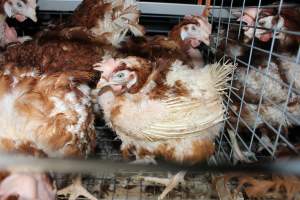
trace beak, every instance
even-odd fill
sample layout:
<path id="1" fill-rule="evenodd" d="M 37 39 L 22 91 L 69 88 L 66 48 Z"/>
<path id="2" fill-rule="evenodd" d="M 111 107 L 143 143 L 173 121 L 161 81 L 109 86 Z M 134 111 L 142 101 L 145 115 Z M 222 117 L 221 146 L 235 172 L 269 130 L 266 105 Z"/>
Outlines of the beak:
<path id="1" fill-rule="evenodd" d="M 113 82 L 109 82 L 104 79 L 100 79 L 100 81 L 98 83 L 96 88 L 101 90 L 102 89 L 106 87 L 109 87 L 113 85 L 120 85 L 117 83 Z"/>
<path id="2" fill-rule="evenodd" d="M 36 11 L 35 9 L 30 7 L 31 8 L 29 8 L 22 14 L 25 16 L 31 19 L 32 21 L 37 22 Z"/>
<path id="3" fill-rule="evenodd" d="M 203 41 L 205 45 L 209 47 L 210 45 L 210 38 L 209 37 L 203 40 Z"/>

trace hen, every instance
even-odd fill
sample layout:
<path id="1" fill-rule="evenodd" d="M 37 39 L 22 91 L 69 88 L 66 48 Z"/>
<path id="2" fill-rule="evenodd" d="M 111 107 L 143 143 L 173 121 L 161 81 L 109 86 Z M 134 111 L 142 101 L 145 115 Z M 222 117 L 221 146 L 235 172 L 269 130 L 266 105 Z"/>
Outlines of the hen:
<path id="1" fill-rule="evenodd" d="M 85 157 L 94 150 L 95 142 L 94 116 L 92 110 L 91 93 L 91 89 L 87 84 L 88 81 L 99 78 L 99 74 L 94 72 L 76 71 L 49 73 L 41 73 L 26 67 L 22 68 L 12 65 L 5 65 L 0 72 L 0 103 L 4 109 L 1 113 L 0 122 L 0 126 L 3 130 L 0 135 L 0 147 L 2 151 L 16 153 L 22 153 L 34 156 L 61 157 Z M 10 185 L 18 185 L 18 178 L 15 178 Z M 16 188 L 11 190 L 15 192 L 21 189 Z"/>
<path id="2" fill-rule="evenodd" d="M 93 70 L 93 64 L 100 61 L 105 54 L 105 48 L 111 54 L 113 49 L 112 45 L 117 45 L 118 41 L 123 39 L 128 30 L 133 30 L 135 34 L 142 34 L 142 29 L 137 23 L 139 14 L 134 1 L 126 0 L 112 1 L 92 0 L 85 0 L 79 5 L 74 14 L 67 23 L 61 24 L 39 33 L 33 40 L 17 45 L 8 48 L 4 55 L 3 63 L 13 62 L 18 67 L 14 67 L 12 72 L 7 72 L 14 77 L 8 79 L 4 76 L 3 80 L 12 81 L 13 91 L 17 95 L 25 93 L 16 99 L 21 101 L 14 104 L 14 99 L 10 100 L 12 103 L 11 108 L 16 113 L 2 113 L 6 119 L 10 119 L 20 111 L 24 115 L 23 124 L 18 122 L 19 126 L 14 124 L 15 120 L 11 120 L 10 123 L 3 122 L 2 126 L 6 126 L 13 131 L 21 131 L 4 143 L 3 150 L 30 153 L 28 146 L 38 155 L 44 155 L 54 157 L 85 157 L 93 148 L 95 140 L 94 135 L 93 118 L 90 89 L 87 85 L 91 86 L 98 82 L 99 74 Z M 76 179 L 73 185 L 58 192 L 58 194 L 72 193 L 70 198 L 77 198 L 80 194 L 95 200 L 80 184 L 80 179 Z M 32 74 L 33 78 L 28 78 L 26 74 Z M 41 132 L 49 132 L 50 135 L 44 133 L 42 138 Z M 21 77 L 19 81 L 14 76 Z M 10 91 L 4 90 L 4 95 Z M 83 125 L 76 124 L 78 120 Z M 76 84 L 79 80 L 83 84 Z M 36 78 L 35 71 L 39 72 Z M 23 69 L 27 73 L 22 73 Z M 24 123 L 28 122 L 27 127 Z"/>
<path id="3" fill-rule="evenodd" d="M 134 1 L 128 0 L 119 0 L 114 2 L 99 0 L 84 0 L 78 7 L 70 18 L 68 22 L 56 25 L 48 30 L 41 31 L 32 41 L 28 41 L 23 44 L 10 47 L 5 53 L 3 63 L 14 62 L 21 66 L 31 66 L 40 68 L 41 72 L 68 70 L 72 69 L 79 70 L 85 70 L 89 71 L 93 69 L 92 65 L 97 62 L 101 61 L 102 57 L 107 54 L 112 55 L 114 50 L 112 45 L 116 45 L 124 39 L 126 32 L 131 31 L 137 35 L 143 34 L 143 29 L 138 23 L 139 12 Z"/>
<path id="4" fill-rule="evenodd" d="M 300 13 L 298 8 L 287 8 L 283 6 L 279 14 L 277 8 L 264 8 L 259 10 L 256 8 L 246 8 L 243 15 L 238 19 L 245 23 L 238 38 L 238 31 L 229 31 L 227 46 L 225 48 L 225 53 L 240 63 L 235 73 L 234 87 L 238 89 L 237 94 L 233 90 L 234 104 L 231 108 L 231 113 L 230 122 L 234 125 L 239 126 L 239 132 L 250 129 L 257 130 L 262 134 L 261 138 L 264 142 L 267 148 L 274 148 L 269 139 L 265 140 L 266 136 L 274 138 L 273 131 L 281 126 L 283 132 L 287 133 L 290 126 L 300 125 L 300 107 L 298 86 L 300 67 L 296 60 L 300 40 L 299 36 L 289 34 L 288 31 L 299 31 L 300 24 L 296 19 Z M 263 50 L 254 48 L 250 49 L 252 43 Z M 237 125 L 239 112 L 242 118 Z M 257 20 L 257 28 L 254 30 L 255 23 Z M 273 55 L 268 55 L 271 48 Z M 289 85 L 293 86 L 289 93 Z M 248 63 L 250 66 L 247 70 Z M 223 48 L 225 42 L 223 40 Z"/>
<path id="5" fill-rule="evenodd" d="M 17 37 L 17 34 L 14 28 L 9 27 L 7 23 L 6 22 L 6 17 L 12 18 L 16 18 L 18 21 L 22 22 L 27 18 L 29 18 L 36 22 L 37 21 L 35 8 L 36 10 L 36 0 L 29 0 L 25 1 L 19 0 L 1 0 L 0 3 L 1 10 L 0 13 L 0 47 L 4 47 L 8 44 L 14 42 L 23 42 L 31 38 L 27 36 L 21 37 Z"/>
<path id="6" fill-rule="evenodd" d="M 155 158 L 160 157 L 170 161 L 193 164 L 208 158 L 214 153 L 214 139 L 218 134 L 222 126 L 222 121 L 224 120 L 223 91 L 227 89 L 227 85 L 228 75 L 233 71 L 233 66 L 229 64 L 223 64 L 218 63 L 199 68 L 192 69 L 178 60 L 175 61 L 159 60 L 155 63 L 138 57 L 129 57 L 122 59 L 111 59 L 103 62 L 96 69 L 103 72 L 97 87 L 101 89 L 98 99 L 98 102 L 103 110 L 106 122 L 116 133 L 122 142 L 121 149 L 125 158 L 132 153 L 138 162 L 142 160 L 146 162 L 155 163 Z M 172 180 L 163 181 L 167 187 L 160 197 L 162 198 L 183 179 L 184 172 L 180 172 Z"/>
<path id="7" fill-rule="evenodd" d="M 168 37 L 159 35 L 154 36 L 136 37 L 131 38 L 122 43 L 120 50 L 122 52 L 126 55 L 139 56 L 154 61 L 160 58 L 167 59 L 174 58 L 174 60 L 179 59 L 190 65 L 194 67 L 204 65 L 204 61 L 203 57 L 201 53 L 197 48 L 202 43 L 208 46 L 210 41 L 209 37 L 211 33 L 211 26 L 208 22 L 208 18 L 204 16 L 186 16 L 183 20 L 170 31 Z"/>

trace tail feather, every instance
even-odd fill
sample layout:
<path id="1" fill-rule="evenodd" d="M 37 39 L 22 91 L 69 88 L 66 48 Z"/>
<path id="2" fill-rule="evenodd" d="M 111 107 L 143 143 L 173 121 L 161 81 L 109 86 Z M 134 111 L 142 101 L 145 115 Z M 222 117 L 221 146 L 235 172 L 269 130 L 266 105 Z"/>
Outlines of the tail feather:
<path id="1" fill-rule="evenodd" d="M 225 94 L 224 92 L 230 88 L 230 85 L 227 83 L 231 80 L 234 70 L 236 69 L 236 65 L 231 63 L 228 60 L 224 62 L 222 58 L 219 62 L 212 64 L 211 64 L 209 69 L 212 76 L 213 76 L 215 83 L 215 87 L 220 94 Z M 221 63 L 222 61 L 223 63 Z"/>

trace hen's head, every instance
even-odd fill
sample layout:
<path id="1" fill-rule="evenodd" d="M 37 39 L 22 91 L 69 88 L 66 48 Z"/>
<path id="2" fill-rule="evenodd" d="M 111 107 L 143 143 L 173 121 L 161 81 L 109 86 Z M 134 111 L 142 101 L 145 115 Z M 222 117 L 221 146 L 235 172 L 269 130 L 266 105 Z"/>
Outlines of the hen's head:
<path id="1" fill-rule="evenodd" d="M 283 28 L 284 26 L 284 21 L 283 17 L 279 15 L 277 10 L 272 8 L 271 9 L 267 8 L 263 9 L 251 8 L 245 8 L 243 16 L 238 19 L 239 20 L 243 21 L 248 26 L 244 27 L 243 26 L 245 36 L 249 39 L 248 40 L 253 38 L 254 37 L 258 38 L 258 39 L 263 42 L 267 42 L 273 37 L 273 29 L 277 29 L 279 30 Z M 254 32 L 254 28 L 256 19 L 256 15 L 258 17 L 257 22 L 257 27 L 255 33 Z M 281 34 L 277 32 L 275 36 L 276 38 L 280 38 Z"/>
<path id="2" fill-rule="evenodd" d="M 131 93 L 135 93 L 139 91 L 143 87 L 152 71 L 151 63 L 141 58 L 131 56 L 126 58 L 120 59 L 111 59 L 104 61 L 98 65 L 95 69 L 102 72 L 100 81 L 97 86 L 97 88 L 101 89 L 105 87 L 111 87 L 115 94 L 122 94 L 125 92 Z"/>
<path id="3" fill-rule="evenodd" d="M 37 20 L 36 13 L 36 9 L 37 3 L 36 5 L 36 0 L 6 0 L 3 5 L 3 7 L 5 14 L 9 17 L 13 17 L 17 19 L 18 21 L 22 22 L 28 18 L 32 19 L 35 23 Z"/>
<path id="4" fill-rule="evenodd" d="M 205 45 L 209 46 L 210 44 L 210 36 L 212 31 L 212 27 L 210 23 L 208 22 L 208 18 L 203 16 L 186 16 L 183 21 L 172 29 L 169 36 L 175 40 L 178 40 L 182 42 L 190 47 L 194 48 L 198 47 L 201 43 L 202 41 Z"/>

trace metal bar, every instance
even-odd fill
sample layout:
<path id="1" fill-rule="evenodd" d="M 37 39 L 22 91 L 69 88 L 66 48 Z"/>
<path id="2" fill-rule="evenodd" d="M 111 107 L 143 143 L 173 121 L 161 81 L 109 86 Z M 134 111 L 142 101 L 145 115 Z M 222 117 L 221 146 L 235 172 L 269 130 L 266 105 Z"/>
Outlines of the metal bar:
<path id="1" fill-rule="evenodd" d="M 129 172 L 138 173 L 139 171 L 148 172 L 177 172 L 181 170 L 187 170 L 191 172 L 250 172 L 273 173 L 300 175 L 300 160 L 298 159 L 281 160 L 281 161 L 256 164 L 236 165 L 234 166 L 228 163 L 224 163 L 217 165 L 207 165 L 206 163 L 190 166 L 173 164 L 165 162 L 162 162 L 157 165 L 142 165 L 130 164 L 122 162 L 116 162 L 100 160 L 80 160 L 45 158 L 40 158 L 24 156 L 14 156 L 7 154 L 1 154 L 0 161 L 0 168 L 4 170 L 8 170 L 16 172 L 39 172 L 50 171 L 60 173 L 98 173 L 103 171 L 108 172 Z"/>
<path id="2" fill-rule="evenodd" d="M 259 116 L 259 112 L 261 108 L 263 97 L 263 91 L 265 87 L 266 79 L 264 79 L 263 82 L 263 84 L 260 91 L 260 97 L 257 111 L 256 116 L 256 118 L 254 124 L 254 130 L 253 130 L 255 133 L 257 123 L 257 120 Z M 267 63 L 266 74 L 268 74 L 270 67 L 270 65 L 272 57 L 272 53 L 274 49 L 275 39 L 275 37 L 272 37 L 272 41 L 270 49 Z M 273 152 L 275 151 L 274 149 L 277 149 L 277 146 L 273 146 L 273 150 L 274 151 L 270 153 L 272 154 L 270 155 L 274 156 Z M 280 0 L 279 10 L 279 14 L 281 10 L 282 0 Z M 253 144 L 253 140 L 252 138 L 249 147 L 250 147 L 250 149 Z M 271 34 L 276 35 L 276 30 Z M 276 132 L 278 137 L 279 134 L 281 134 L 280 132 Z M 286 105 L 287 105 L 289 96 L 287 98 Z M 253 48 L 253 42 L 251 48 Z M 254 34 L 255 36 L 255 32 L 254 30 Z M 268 147 L 267 149 L 269 150 Z M 284 107 L 286 108 L 286 106 Z M 257 134 L 253 134 L 255 135 Z M 275 144 L 277 144 L 276 142 Z M 290 92 L 290 89 L 289 90 Z"/>
<path id="3" fill-rule="evenodd" d="M 219 39 L 219 35 L 221 20 L 220 13 L 220 9 L 219 11 L 219 15 L 217 16 L 218 18 L 218 25 L 217 40 L 215 46 L 216 49 L 218 47 Z M 221 141 L 223 140 L 224 134 L 225 126 L 222 127 L 223 130 L 221 132 Z M 219 151 L 220 151 L 222 147 L 222 144 L 221 146 L 220 144 L 218 152 Z M 215 6 L 215 0 L 213 2 L 213 9 Z M 212 25 L 213 27 L 214 18 L 212 18 Z M 223 6 L 223 0 L 222 1 L 221 5 Z M 214 56 L 215 61 L 216 60 L 216 56 Z M 224 149 L 222 149 L 224 153 L 225 153 Z M 231 159 L 229 158 L 227 157 L 227 159 Z"/>
<path id="4" fill-rule="evenodd" d="M 176 15 L 201 15 L 205 7 L 205 5 L 200 5 L 171 3 L 167 3 L 147 2 L 137 2 L 138 6 L 138 7 L 141 11 L 142 14 L 153 14 Z M 39 0 L 38 2 L 39 10 L 44 11 L 74 11 L 76 7 L 80 4 L 81 0 Z M 222 9 L 221 11 L 221 15 L 224 19 L 229 17 L 229 13 L 226 9 Z M 218 16 L 218 12 L 212 12 L 213 17 L 214 16 Z"/>
<path id="5" fill-rule="evenodd" d="M 294 121 L 295 121 L 295 122 L 300 124 L 299 120 L 297 119 L 293 116 L 288 113 L 285 113 L 280 107 L 270 100 L 270 104 L 271 102 L 272 106 L 277 107 L 275 108 L 282 112 Z M 263 122 L 264 123 L 273 131 L 276 132 L 276 129 L 266 121 L 262 118 L 261 119 Z M 241 101 L 242 101 L 241 97 L 239 95 L 232 91 L 232 95 L 233 94 Z M 251 112 L 254 112 L 255 114 L 258 113 L 257 111 L 250 108 Z M 248 103 L 244 101 L 243 100 L 243 104 L 249 105 L 248 104 L 250 103 Z M 252 129 L 248 127 L 250 131 Z M 243 118 L 240 119 L 243 120 Z"/>
<path id="6" fill-rule="evenodd" d="M 252 48 L 261 52 L 264 53 L 271 53 L 267 50 L 263 49 L 259 47 L 254 46 L 252 47 L 250 45 L 243 43 L 238 44 L 244 47 L 247 47 Z M 294 62 L 296 62 L 290 58 L 290 57 L 278 54 L 279 53 L 272 52 L 271 55 L 276 57 L 279 58 L 287 60 L 293 63 Z M 232 41 L 236 41 L 234 39 L 228 38 L 228 40 Z"/>
<path id="7" fill-rule="evenodd" d="M 188 13 L 189 10 L 184 10 L 187 8 L 191 9 L 191 7 L 193 12 L 198 7 L 204 7 L 204 5 L 190 4 L 167 3 L 147 2 L 138 2 L 138 3 L 141 7 L 143 14 L 143 10 L 147 13 L 158 14 L 162 14 L 160 13 L 156 13 L 159 11 L 154 11 L 150 9 L 155 9 L 160 6 L 158 5 L 163 5 L 165 9 L 166 8 L 168 4 L 172 6 L 176 5 L 176 7 L 171 7 L 176 9 L 174 10 L 176 14 L 180 15 L 184 15 L 184 13 Z M 78 6 L 81 1 L 82 0 L 39 0 L 38 3 L 41 11 L 42 10 L 46 10 L 65 11 L 72 11 Z M 217 7 L 219 6 L 214 6 L 214 9 L 222 9 L 224 13 L 224 17 L 227 17 L 226 13 L 228 13 L 227 9 L 230 9 L 230 6 L 224 6 L 223 8 Z M 278 6 L 276 5 L 263 5 L 265 6 L 261 6 L 261 8 L 275 8 Z M 299 4 L 287 4 L 283 6 L 286 8 L 292 7 L 299 6 Z M 173 13 L 171 8 L 167 9 L 171 14 Z M 177 8 L 179 4 L 182 8 Z M 257 7 L 255 6 L 246 6 L 249 7 Z M 240 8 L 236 7 L 234 7 L 238 9 Z M 161 8 L 158 9 L 161 10 Z"/>
<path id="8" fill-rule="evenodd" d="M 250 70 L 249 66 L 251 61 L 253 50 L 251 47 L 250 52 L 249 58 L 248 60 L 246 73 L 246 77 L 243 84 L 243 89 L 241 102 L 240 109 L 238 115 L 237 126 L 235 130 L 236 134 L 237 132 L 237 131 L 239 123 L 241 116 L 241 114 L 243 106 L 244 99 L 246 90 L 247 79 L 249 72 L 249 68 Z M 255 20 L 255 24 L 257 24 L 258 18 L 258 11 L 256 14 Z M 261 4 L 261 0 L 259 0 L 258 7 L 259 10 Z M 254 42 L 254 36 L 252 39 L 251 46 L 253 46 Z M 252 135 L 250 143 L 250 145 L 253 139 L 253 135 Z M 254 31 L 253 35 L 255 33 L 256 29 L 256 27 L 254 27 Z M 249 145 L 248 149 L 251 149 L 251 146 Z M 254 132 L 253 132 L 254 134 L 256 133 Z M 249 152 L 250 154 L 250 151 Z"/>
<path id="9" fill-rule="evenodd" d="M 295 148 L 293 144 L 292 144 L 281 134 L 279 134 L 280 139 L 282 139 L 284 143 L 296 153 L 298 154 L 299 153 L 297 149 Z M 279 132 L 270 124 L 270 123 L 266 121 L 262 118 L 261 117 L 262 122 L 275 133 Z M 241 117 L 240 120 L 246 127 L 251 133 L 253 131 L 252 128 L 251 129 L 245 120 Z M 229 107 L 233 113 L 237 116 L 239 115 L 234 111 L 232 107 L 231 106 Z M 235 95 L 240 100 L 242 99 L 234 92 L 231 93 Z M 251 112 L 254 112 L 255 115 L 257 112 L 256 110 L 251 109 Z M 245 142 L 241 139 L 243 138 L 240 138 L 243 144 L 245 144 Z M 248 104 L 249 103 L 243 102 L 244 104 Z M 246 148 L 250 151 L 250 150 L 247 146 Z M 230 123 L 228 122 L 227 122 L 228 124 Z M 237 136 L 239 136 L 238 134 Z"/>
<path id="10" fill-rule="evenodd" d="M 254 66 L 250 64 L 249 63 L 249 67 L 257 72 L 258 72 L 267 77 L 273 80 L 286 87 L 287 88 L 289 88 L 289 84 L 283 83 L 285 82 L 280 81 L 269 75 L 257 69 L 258 68 Z M 291 88 L 293 92 L 298 93 L 300 93 L 300 91 L 299 90 L 295 88 Z M 236 58 L 238 62 L 243 64 L 246 65 L 247 65 L 246 63 L 238 58 Z M 230 57 L 227 53 L 226 55 L 229 57 Z"/>
<path id="11" fill-rule="evenodd" d="M 266 28 L 259 26 L 254 26 L 242 24 L 242 27 L 246 27 L 253 28 L 257 27 L 257 29 L 267 30 L 271 31 L 275 31 L 289 34 L 291 35 L 300 36 L 300 32 L 296 31 L 285 30 L 283 29 L 273 28 L 269 29 L 271 28 Z M 230 23 L 234 26 L 239 26 L 239 23 Z M 227 24 L 227 22 L 222 22 L 225 24 Z"/>

